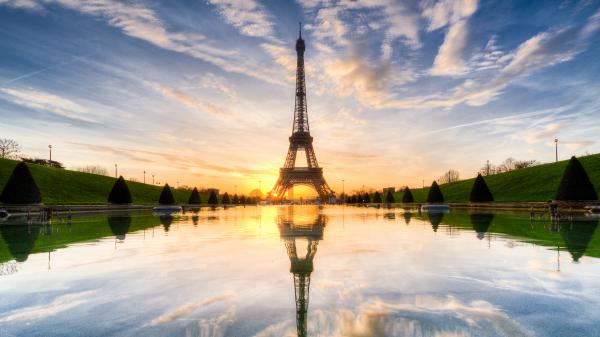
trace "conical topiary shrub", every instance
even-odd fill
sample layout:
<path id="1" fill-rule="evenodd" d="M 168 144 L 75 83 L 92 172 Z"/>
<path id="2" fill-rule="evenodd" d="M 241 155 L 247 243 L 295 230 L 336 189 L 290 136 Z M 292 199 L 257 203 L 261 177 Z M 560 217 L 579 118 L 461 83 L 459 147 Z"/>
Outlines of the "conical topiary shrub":
<path id="1" fill-rule="evenodd" d="M 393 193 L 389 190 L 388 189 L 386 196 L 386 203 L 390 204 L 395 202 L 395 199 Z"/>
<path id="2" fill-rule="evenodd" d="M 5 185 L 1 195 L 0 196 L 0 202 L 8 204 L 37 204 L 41 203 L 41 193 L 27 165 L 24 161 L 17 164 Z"/>
<path id="3" fill-rule="evenodd" d="M 436 181 L 433 181 L 433 182 L 429 190 L 428 196 L 426 201 L 429 203 L 442 203 L 444 202 L 444 198 L 442 193 Z"/>
<path id="4" fill-rule="evenodd" d="M 132 204 L 132 197 L 129 189 L 127 184 L 125 180 L 121 175 L 115 182 L 108 196 L 108 202 L 114 204 Z"/>
<path id="5" fill-rule="evenodd" d="M 489 202 L 494 201 L 493 196 L 481 174 L 478 174 L 474 182 L 470 195 L 470 199 L 468 199 L 472 202 Z"/>
<path id="6" fill-rule="evenodd" d="M 197 205 L 201 204 L 201 198 L 197 188 L 194 188 L 192 191 L 188 200 L 188 204 L 193 205 Z"/>
<path id="7" fill-rule="evenodd" d="M 218 203 L 218 198 L 215 191 L 211 189 L 208 201 L 208 204 L 213 205 L 217 205 Z"/>
<path id="8" fill-rule="evenodd" d="M 570 201 L 597 200 L 598 196 L 595 189 L 588 176 L 585 170 L 577 158 L 574 155 L 570 160 L 563 174 L 556 196 L 555 200 Z"/>
<path id="9" fill-rule="evenodd" d="M 175 200 L 169 185 L 165 184 L 163 188 L 159 197 L 159 204 L 162 205 L 171 205 L 175 204 Z"/>
<path id="10" fill-rule="evenodd" d="M 373 198 L 373 202 L 376 203 L 382 203 L 382 200 L 381 195 L 377 190 L 374 194 Z"/>
<path id="11" fill-rule="evenodd" d="M 222 204 L 227 205 L 231 204 L 231 200 L 227 192 L 225 192 L 222 197 L 221 200 Z"/>
<path id="12" fill-rule="evenodd" d="M 414 199 L 411 191 L 410 188 L 406 187 L 404 190 L 403 196 L 402 199 L 402 203 L 413 203 L 414 201 Z"/>
<path id="13" fill-rule="evenodd" d="M 371 203 L 371 198 L 369 194 L 368 193 L 364 193 L 363 195 L 362 202 L 365 203 Z"/>
<path id="14" fill-rule="evenodd" d="M 240 200 L 237 194 L 234 194 L 233 198 L 232 199 L 232 203 L 235 204 L 239 204 L 240 202 Z"/>

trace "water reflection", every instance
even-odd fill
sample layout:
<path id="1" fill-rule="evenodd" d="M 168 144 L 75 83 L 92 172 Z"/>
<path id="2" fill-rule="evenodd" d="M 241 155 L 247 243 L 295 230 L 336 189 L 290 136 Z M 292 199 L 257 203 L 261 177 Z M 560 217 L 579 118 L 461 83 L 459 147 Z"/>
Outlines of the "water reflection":
<path id="1" fill-rule="evenodd" d="M 324 229 L 327 222 L 327 217 L 321 213 L 319 209 L 307 207 L 290 206 L 281 210 L 277 218 L 280 237 L 284 242 L 288 256 L 290 260 L 290 271 L 293 275 L 296 307 L 296 319 L 297 333 L 298 337 L 307 337 L 307 318 L 309 301 L 311 274 L 314 268 L 313 260 L 317 252 L 317 248 L 319 241 L 323 239 Z M 300 255 L 297 243 L 302 241 L 306 241 L 306 252 Z"/>
<path id="2" fill-rule="evenodd" d="M 482 213 L 474 212 L 469 214 L 470 219 L 473 229 L 476 233 L 477 238 L 481 240 L 485 237 L 485 233 L 487 233 L 491 226 L 494 218 L 494 214 L 490 213 Z"/>
<path id="3" fill-rule="evenodd" d="M 2 237 L 11 256 L 18 262 L 23 262 L 27 260 L 29 255 L 32 251 L 40 232 L 40 227 L 28 225 L 5 225 L 0 227 L 0 232 Z"/>
<path id="4" fill-rule="evenodd" d="M 594 235 L 598 224 L 598 220 L 589 220 L 587 221 L 574 221 L 560 225 L 559 233 L 563 240 L 567 249 L 571 255 L 574 262 L 578 262 L 581 257 L 586 253 L 588 246 Z"/>
<path id="5" fill-rule="evenodd" d="M 109 216 L 107 220 L 112 233 L 114 234 L 117 240 L 123 241 L 125 238 L 127 233 L 129 232 L 132 221 L 132 217 L 129 215 L 119 215 L 117 216 Z"/>
<path id="6" fill-rule="evenodd" d="M 169 215 L 160 215 L 159 218 L 160 224 L 163 226 L 165 233 L 168 233 L 173 222 L 174 218 L 173 216 Z"/>
<path id="7" fill-rule="evenodd" d="M 441 212 L 429 211 L 427 214 L 433 230 L 436 233 L 439 227 L 439 226 L 442 222 L 445 213 Z"/>

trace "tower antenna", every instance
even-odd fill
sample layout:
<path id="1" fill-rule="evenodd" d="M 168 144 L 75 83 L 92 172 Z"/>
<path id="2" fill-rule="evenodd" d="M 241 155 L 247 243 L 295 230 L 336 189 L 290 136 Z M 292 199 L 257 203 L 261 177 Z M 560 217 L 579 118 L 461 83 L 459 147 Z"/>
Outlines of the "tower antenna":
<path id="1" fill-rule="evenodd" d="M 303 23 L 299 22 L 299 37 L 302 38 L 301 33 L 302 28 L 302 24 Z"/>

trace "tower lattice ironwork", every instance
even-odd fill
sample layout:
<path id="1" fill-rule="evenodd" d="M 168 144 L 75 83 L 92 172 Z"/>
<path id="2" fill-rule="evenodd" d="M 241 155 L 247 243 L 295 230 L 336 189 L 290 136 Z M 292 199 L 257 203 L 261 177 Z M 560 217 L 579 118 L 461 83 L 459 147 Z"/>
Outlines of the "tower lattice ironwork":
<path id="1" fill-rule="evenodd" d="M 302 224 L 294 221 L 294 209 L 293 206 L 288 209 L 289 213 L 287 216 L 280 215 L 278 218 L 278 225 L 281 239 L 284 241 L 287 253 L 290 260 L 290 271 L 293 275 L 296 307 L 296 315 L 297 337 L 307 337 L 308 320 L 307 322 L 311 275 L 314 268 L 313 261 L 317 251 L 318 242 L 323 239 L 324 228 L 327 222 L 327 217 L 322 214 L 318 214 L 315 220 L 308 223 Z M 299 256 L 297 246 L 297 239 L 302 239 L 307 241 L 306 253 Z"/>
<path id="2" fill-rule="evenodd" d="M 275 185 L 269 194 L 272 199 L 277 200 L 282 200 L 287 192 L 295 185 L 308 185 L 313 187 L 323 201 L 327 201 L 330 197 L 334 196 L 334 192 L 325 181 L 322 168 L 319 167 L 312 144 L 313 138 L 310 134 L 310 128 L 308 119 L 304 62 L 305 43 L 302 37 L 300 29 L 299 37 L 296 42 L 297 62 L 296 87 L 295 96 L 295 104 L 292 134 L 289 138 L 290 145 L 284 165 L 280 170 L 280 175 Z M 302 150 L 306 153 L 307 167 L 296 167 L 296 159 L 298 150 Z"/>

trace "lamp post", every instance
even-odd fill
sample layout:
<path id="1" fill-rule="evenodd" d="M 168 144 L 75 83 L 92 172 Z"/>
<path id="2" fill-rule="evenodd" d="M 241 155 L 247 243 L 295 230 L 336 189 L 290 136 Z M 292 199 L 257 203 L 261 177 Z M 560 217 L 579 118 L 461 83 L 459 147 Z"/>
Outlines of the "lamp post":
<path id="1" fill-rule="evenodd" d="M 554 141 L 555 143 L 555 160 L 557 163 L 558 159 L 558 152 L 557 148 L 558 140 L 556 137 Z"/>
<path id="2" fill-rule="evenodd" d="M 143 172 L 143 183 L 145 184 L 146 183 L 145 179 L 146 173 L 145 169 Z"/>
<path id="3" fill-rule="evenodd" d="M 49 151 L 49 160 L 51 163 L 52 159 L 52 145 L 48 145 Z"/>
<path id="4" fill-rule="evenodd" d="M 259 200 L 262 199 L 262 182 L 263 181 L 259 180 Z"/>
<path id="5" fill-rule="evenodd" d="M 345 187 L 345 181 L 346 180 L 342 179 L 342 192 L 343 198 L 342 202 L 344 203 L 346 202 Z"/>
<path id="6" fill-rule="evenodd" d="M 152 184 L 154 185 L 155 184 L 154 180 L 155 176 L 156 175 L 152 174 Z"/>
<path id="7" fill-rule="evenodd" d="M 117 164 L 115 163 L 114 167 L 115 165 L 115 178 L 119 177 L 118 176 L 117 172 L 118 173 L 117 167 L 118 168 Z"/>

